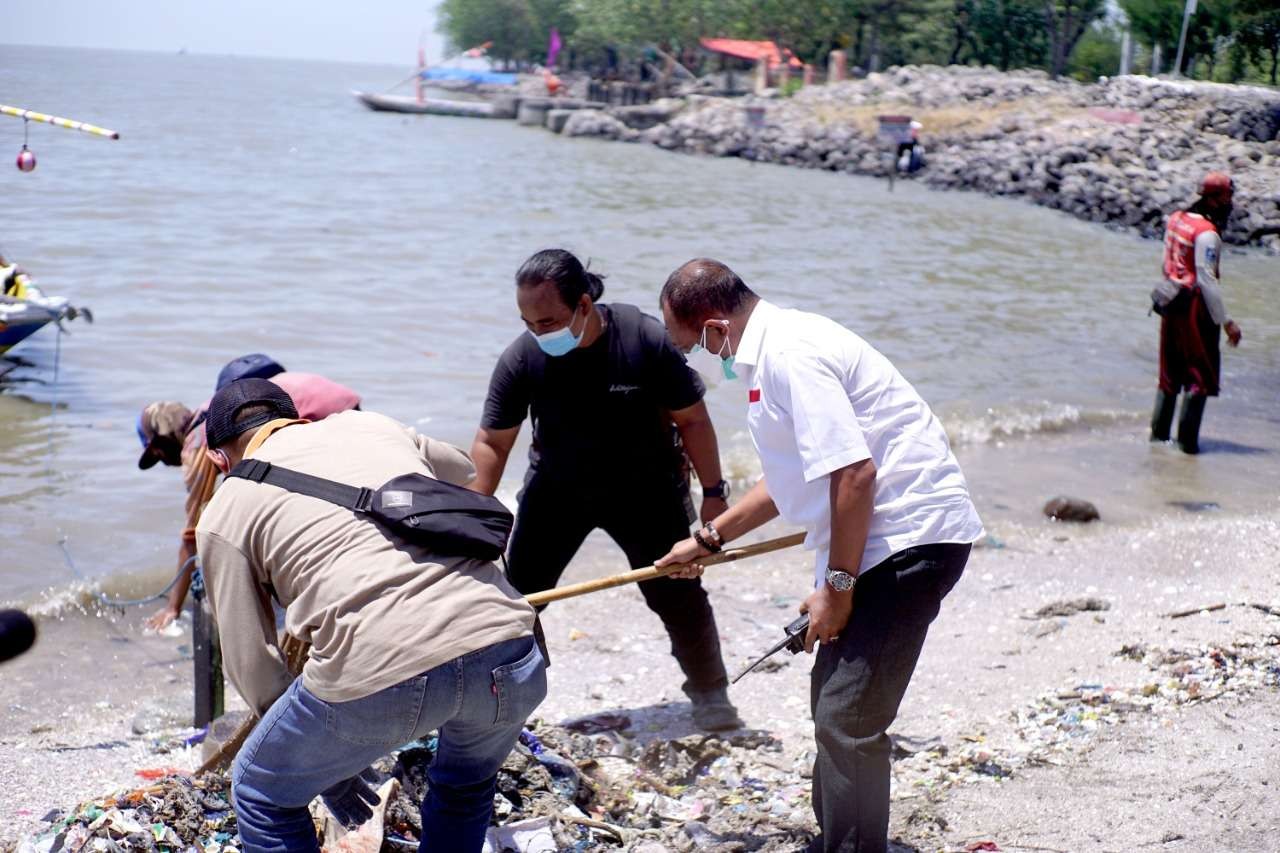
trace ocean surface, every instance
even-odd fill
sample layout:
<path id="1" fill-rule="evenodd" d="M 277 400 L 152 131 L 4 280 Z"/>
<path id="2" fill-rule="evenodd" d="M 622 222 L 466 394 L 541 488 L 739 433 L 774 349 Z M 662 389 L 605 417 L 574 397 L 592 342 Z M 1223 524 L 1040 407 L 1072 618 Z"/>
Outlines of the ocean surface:
<path id="1" fill-rule="evenodd" d="M 136 413 L 149 400 L 205 401 L 225 360 L 263 350 L 292 369 L 323 373 L 360 391 L 366 406 L 469 448 L 494 360 L 522 329 L 514 303 L 513 272 L 531 252 L 556 245 L 571 248 L 608 276 L 606 297 L 657 312 L 657 291 L 671 270 L 694 255 L 721 258 L 770 301 L 831 315 L 884 351 L 942 415 L 993 536 L 1009 526 L 1039 524 L 1043 500 L 1061 492 L 1094 500 L 1108 523 L 1133 524 L 1161 513 L 1245 513 L 1277 507 L 1280 467 L 1280 260 L 1231 248 L 1222 261 L 1228 306 L 1245 331 L 1243 347 L 1225 352 L 1224 394 L 1207 408 L 1203 455 L 1193 459 L 1145 440 L 1155 383 L 1157 318 L 1147 316 L 1147 294 L 1159 268 L 1161 245 L 1018 202 L 825 173 L 675 155 L 647 146 L 564 139 L 510 122 L 372 114 L 351 98 L 351 89 L 379 90 L 410 73 L 406 67 L 0 46 L 0 101 L 87 121 L 120 131 L 116 142 L 38 124 L 29 131 L 40 166 L 30 175 L 0 162 L 0 252 L 26 267 L 45 290 L 93 308 L 96 324 L 71 323 L 65 337 L 48 328 L 11 354 L 23 357 L 0 396 L 0 599 L 46 607 L 85 586 L 131 596 L 155 590 L 172 574 L 182 520 L 183 486 L 178 469 L 137 470 Z M 759 473 L 744 427 L 744 391 L 727 383 L 709 395 L 728 470 L 741 488 Z M 22 121 L 0 117 L 0 155 L 15 157 L 23 139 Z M 603 538 L 591 539 L 582 557 L 621 571 L 622 558 Z M 523 443 L 502 487 L 510 500 L 523 473 Z M 625 447 L 601 467 L 627 465 Z"/>

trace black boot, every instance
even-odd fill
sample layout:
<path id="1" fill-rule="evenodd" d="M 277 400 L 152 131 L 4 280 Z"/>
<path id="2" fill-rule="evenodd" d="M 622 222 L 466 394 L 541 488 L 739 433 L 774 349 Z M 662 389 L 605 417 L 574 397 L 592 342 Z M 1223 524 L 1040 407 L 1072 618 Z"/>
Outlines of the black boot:
<path id="1" fill-rule="evenodd" d="M 1157 390 L 1154 409 L 1151 422 L 1151 433 L 1150 440 L 1162 442 L 1169 440 L 1175 409 L 1177 394 L 1170 394 Z"/>
<path id="2" fill-rule="evenodd" d="M 1178 442 L 1185 454 L 1197 454 L 1199 450 L 1198 438 L 1207 398 L 1203 395 L 1185 394 L 1183 400 L 1178 429 Z"/>

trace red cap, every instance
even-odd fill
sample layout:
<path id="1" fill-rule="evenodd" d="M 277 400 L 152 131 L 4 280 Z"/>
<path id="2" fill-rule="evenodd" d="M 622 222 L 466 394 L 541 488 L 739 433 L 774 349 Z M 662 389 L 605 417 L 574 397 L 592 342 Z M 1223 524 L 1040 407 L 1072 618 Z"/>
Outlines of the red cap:
<path id="1" fill-rule="evenodd" d="M 1207 173 L 1201 183 L 1200 195 L 1213 197 L 1232 194 L 1234 187 L 1231 177 L 1225 173 L 1215 171 Z"/>

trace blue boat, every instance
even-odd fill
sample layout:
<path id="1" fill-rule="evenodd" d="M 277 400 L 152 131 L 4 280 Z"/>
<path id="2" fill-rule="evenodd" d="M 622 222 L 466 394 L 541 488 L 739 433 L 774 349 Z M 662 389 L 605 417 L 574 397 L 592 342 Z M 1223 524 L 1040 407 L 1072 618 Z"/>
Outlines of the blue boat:
<path id="1" fill-rule="evenodd" d="M 49 324 L 84 316 L 87 321 L 92 322 L 92 312 L 87 309 L 72 306 L 67 298 L 46 296 L 24 276 L 20 276 L 19 285 L 13 296 L 0 296 L 0 355 L 4 354 Z"/>

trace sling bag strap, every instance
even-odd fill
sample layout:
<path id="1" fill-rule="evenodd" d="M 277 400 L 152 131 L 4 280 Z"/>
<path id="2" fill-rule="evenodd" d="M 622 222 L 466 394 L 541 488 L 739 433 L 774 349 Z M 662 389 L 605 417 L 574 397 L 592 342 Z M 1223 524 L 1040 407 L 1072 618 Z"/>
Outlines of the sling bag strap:
<path id="1" fill-rule="evenodd" d="M 277 486 L 286 490 L 327 501 L 361 514 L 368 513 L 372 505 L 375 490 L 353 486 L 275 466 L 262 460 L 254 459 L 244 459 L 233 468 L 226 476 L 243 478 L 258 483 L 264 483 Z"/>

